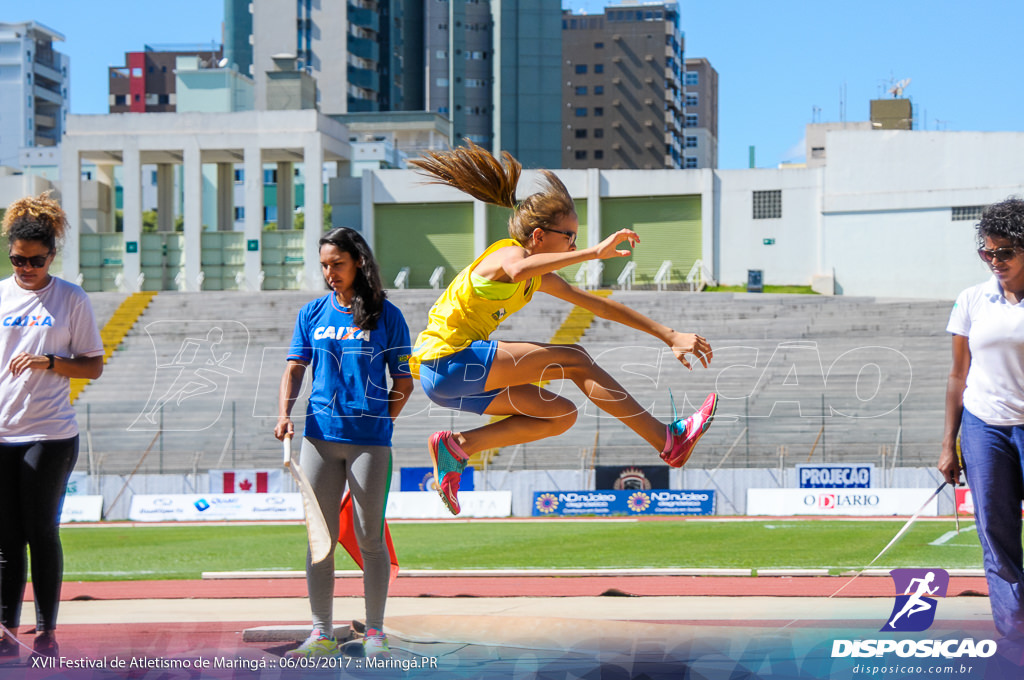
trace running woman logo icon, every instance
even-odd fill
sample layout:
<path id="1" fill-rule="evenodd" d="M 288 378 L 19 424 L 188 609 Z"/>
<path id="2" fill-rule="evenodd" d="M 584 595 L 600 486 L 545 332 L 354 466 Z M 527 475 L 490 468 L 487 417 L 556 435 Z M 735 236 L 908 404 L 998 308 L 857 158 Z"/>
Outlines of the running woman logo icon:
<path id="1" fill-rule="evenodd" d="M 888 620 L 880 631 L 920 632 L 928 629 L 934 621 L 937 604 L 935 597 L 946 597 L 949 581 L 949 573 L 942 569 L 907 569 L 891 569 L 890 574 L 894 581 L 896 596 L 892 612 Z"/>

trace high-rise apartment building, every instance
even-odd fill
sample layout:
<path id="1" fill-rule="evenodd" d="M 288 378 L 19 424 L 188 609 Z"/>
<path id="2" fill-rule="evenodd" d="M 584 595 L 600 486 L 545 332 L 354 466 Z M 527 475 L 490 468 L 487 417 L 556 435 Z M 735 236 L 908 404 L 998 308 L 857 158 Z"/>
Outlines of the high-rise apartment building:
<path id="1" fill-rule="evenodd" d="M 223 57 L 223 49 L 219 44 L 193 45 L 144 46 L 144 51 L 125 53 L 125 66 L 108 67 L 109 113 L 144 112 L 176 112 L 176 87 L 175 70 L 178 57 L 196 57 L 201 68 L 217 68 Z"/>
<path id="2" fill-rule="evenodd" d="M 493 151 L 508 150 L 527 167 L 556 167 L 560 164 L 561 80 L 558 65 L 561 61 L 561 9 L 558 0 L 425 0 L 424 29 L 426 54 L 425 73 L 427 109 L 448 116 L 452 123 L 453 144 L 465 137 Z"/>
<path id="3" fill-rule="evenodd" d="M 69 107 L 69 57 L 55 50 L 53 43 L 64 40 L 63 35 L 37 22 L 0 23 L 0 134 L 0 166 L 19 167 L 19 149 L 31 147 L 52 147 L 60 144 Z"/>
<path id="4" fill-rule="evenodd" d="M 679 10 L 676 2 L 647 2 L 625 1 L 605 8 L 602 15 L 573 14 L 567 11 L 563 17 L 563 51 L 562 166 L 569 168 L 680 168 L 684 166 L 684 38 L 679 26 Z"/>

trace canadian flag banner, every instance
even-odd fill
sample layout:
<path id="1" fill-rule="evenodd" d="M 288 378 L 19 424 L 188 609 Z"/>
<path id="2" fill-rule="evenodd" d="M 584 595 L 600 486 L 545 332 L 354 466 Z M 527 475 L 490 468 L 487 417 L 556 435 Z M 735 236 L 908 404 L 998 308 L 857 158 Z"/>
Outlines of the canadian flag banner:
<path id="1" fill-rule="evenodd" d="M 240 493 L 282 493 L 282 469 L 268 469 L 266 470 L 210 470 L 210 493 L 221 493 L 225 494 Z"/>

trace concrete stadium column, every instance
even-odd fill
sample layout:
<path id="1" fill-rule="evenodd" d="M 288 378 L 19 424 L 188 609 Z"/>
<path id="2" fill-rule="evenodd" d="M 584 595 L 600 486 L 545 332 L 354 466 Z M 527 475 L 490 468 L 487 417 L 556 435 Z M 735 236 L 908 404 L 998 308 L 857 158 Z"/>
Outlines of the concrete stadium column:
<path id="1" fill-rule="evenodd" d="M 80 201 L 81 189 L 81 170 L 80 153 L 78 145 L 65 138 L 61 146 L 61 174 L 62 180 L 61 203 L 70 226 L 63 245 L 61 278 L 76 283 L 80 272 L 80 235 L 82 227 Z"/>
<path id="2" fill-rule="evenodd" d="M 481 255 L 486 249 L 488 244 L 487 225 L 487 204 L 478 200 L 474 200 L 473 205 L 473 233 L 474 257 Z M 455 273 L 448 273 L 449 277 L 453 277 Z"/>
<path id="3" fill-rule="evenodd" d="M 587 170 L 587 231 L 585 247 L 595 246 L 602 240 L 601 223 L 601 170 L 592 168 Z"/>
<path id="4" fill-rule="evenodd" d="M 113 233 L 115 229 L 116 199 L 116 194 L 114 174 L 114 166 L 110 164 L 97 164 L 96 169 L 97 181 L 108 188 L 109 198 L 108 204 L 105 211 L 107 218 L 102 224 L 97 223 L 97 231 L 108 233 Z"/>
<path id="5" fill-rule="evenodd" d="M 217 196 L 217 231 L 232 231 L 234 224 L 234 167 L 232 163 L 217 163 L 217 170 L 216 188 Z"/>
<path id="6" fill-rule="evenodd" d="M 175 204 L 174 179 L 174 166 L 170 163 L 158 163 L 157 168 L 157 195 L 158 231 L 165 232 L 174 231 L 174 208 Z"/>
<path id="7" fill-rule="evenodd" d="M 304 146 L 305 183 L 304 198 L 304 268 L 304 290 L 317 290 L 323 287 L 317 250 L 317 244 L 323 233 L 323 202 L 324 198 L 323 165 L 324 152 L 320 132 L 312 134 Z"/>
<path id="8" fill-rule="evenodd" d="M 244 163 L 243 167 L 244 187 L 244 229 L 247 246 L 244 263 L 244 272 L 247 285 L 252 290 L 260 290 L 260 274 L 262 270 L 263 201 L 263 180 L 262 151 L 258 144 L 258 140 L 254 139 L 252 143 L 244 148 Z M 248 244 L 255 241 L 257 250 L 250 250 Z"/>
<path id="9" fill-rule="evenodd" d="M 124 246 L 122 252 L 124 288 L 129 292 L 136 292 L 138 288 L 138 277 L 141 272 L 140 255 L 138 245 L 142 229 L 142 177 L 141 159 L 137 137 L 126 136 L 123 151 L 123 229 Z M 131 248 L 135 252 L 126 252 Z M 130 246 L 134 243 L 135 247 Z"/>
<path id="10" fill-rule="evenodd" d="M 373 170 L 365 170 L 361 177 L 361 233 L 376 255 L 379 245 L 375 243 L 375 216 L 374 193 L 375 174 Z"/>
<path id="11" fill-rule="evenodd" d="M 290 162 L 277 162 L 277 225 L 279 231 L 293 230 L 293 216 L 295 199 L 294 194 L 294 164 Z"/>
<path id="12" fill-rule="evenodd" d="M 702 259 L 705 269 L 711 272 L 712 277 L 717 280 L 720 275 L 715 266 L 716 261 L 715 254 L 716 246 L 714 225 L 716 220 L 715 211 L 715 171 L 711 169 L 702 169 L 701 191 Z"/>
<path id="13" fill-rule="evenodd" d="M 183 199 L 185 279 L 185 291 L 202 291 L 200 276 L 202 270 L 201 258 L 202 218 L 202 192 L 203 184 L 201 154 L 197 141 L 189 138 L 186 142 L 183 152 Z"/>

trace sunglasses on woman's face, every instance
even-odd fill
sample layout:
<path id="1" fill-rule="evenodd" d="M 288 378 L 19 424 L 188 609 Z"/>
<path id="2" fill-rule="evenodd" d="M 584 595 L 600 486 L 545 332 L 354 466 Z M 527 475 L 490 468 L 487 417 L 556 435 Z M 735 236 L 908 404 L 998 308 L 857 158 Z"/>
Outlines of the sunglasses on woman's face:
<path id="1" fill-rule="evenodd" d="M 29 257 L 18 255 L 10 254 L 9 257 L 11 263 L 14 267 L 19 268 L 30 267 L 34 269 L 44 268 L 49 255 L 41 255 Z"/>
<path id="2" fill-rule="evenodd" d="M 1018 250 L 1015 246 L 1009 247 L 1002 247 L 994 249 L 979 248 L 978 253 L 983 261 L 990 264 L 994 262 L 1005 262 L 1010 260 L 1017 254 Z"/>

